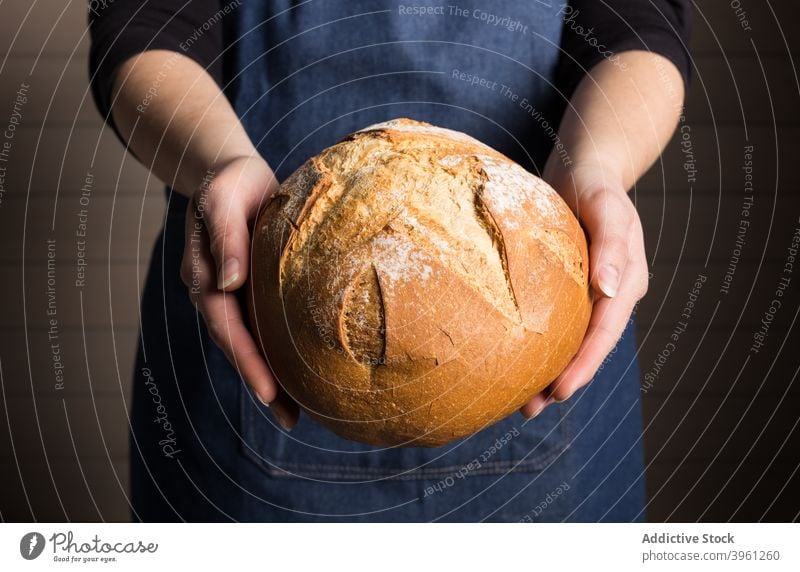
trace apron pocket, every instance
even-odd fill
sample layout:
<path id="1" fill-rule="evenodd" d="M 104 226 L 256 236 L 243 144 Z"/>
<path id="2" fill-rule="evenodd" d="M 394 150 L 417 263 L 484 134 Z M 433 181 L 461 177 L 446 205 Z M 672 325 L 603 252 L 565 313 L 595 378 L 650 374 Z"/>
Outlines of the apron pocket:
<path id="1" fill-rule="evenodd" d="M 343 439 L 303 414 L 291 433 L 284 432 L 274 421 L 269 409 L 261 404 L 243 385 L 240 400 L 242 452 L 271 477 L 360 482 L 375 480 L 419 480 L 499 474 L 510 472 L 537 472 L 555 460 L 567 447 L 571 437 L 570 418 L 562 404 L 553 404 L 534 420 L 526 422 L 519 414 L 513 414 L 506 419 L 474 435 L 435 449 L 421 448 L 380 448 Z"/>

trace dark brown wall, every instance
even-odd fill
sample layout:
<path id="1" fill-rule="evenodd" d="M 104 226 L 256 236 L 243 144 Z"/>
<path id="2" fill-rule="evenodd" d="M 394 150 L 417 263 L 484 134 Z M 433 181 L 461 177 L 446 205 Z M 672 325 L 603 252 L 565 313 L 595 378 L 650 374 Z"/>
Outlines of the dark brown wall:
<path id="1" fill-rule="evenodd" d="M 683 131 L 671 142 L 663 160 L 640 183 L 634 193 L 644 224 L 654 279 L 638 314 L 642 373 L 652 372 L 682 314 L 693 282 L 701 273 L 707 277 L 689 322 L 644 395 L 650 520 L 796 520 L 800 505 L 800 433 L 797 429 L 798 313 L 800 260 L 759 354 L 749 351 L 763 314 L 770 306 L 800 214 L 799 84 L 792 58 L 800 46 L 793 33 L 796 11 L 792 0 L 766 1 L 742 0 L 752 30 L 744 30 L 727 0 L 698 1 L 693 44 L 696 68 Z M 12 114 L 18 88 L 27 83 L 27 99 L 9 153 L 0 212 L 1 313 L 0 520 L 127 520 L 127 404 L 136 331 L 139 289 L 163 211 L 160 183 L 128 157 L 97 116 L 87 92 L 85 16 L 82 1 L 42 0 L 36 3 L 6 2 L 0 8 L 0 53 L 8 54 L 0 69 L 0 125 Z M 744 196 L 744 146 L 752 144 L 754 196 L 748 227 L 728 295 L 719 292 L 736 243 Z M 54 240 L 54 296 L 64 388 L 57 389 L 48 329 L 48 240 Z M 76 288 L 78 211 L 87 209 L 86 284 Z M 692 149 L 696 176 L 689 182 L 681 142 Z"/>
<path id="2" fill-rule="evenodd" d="M 640 361 L 642 372 L 659 374 L 644 395 L 647 428 L 645 438 L 648 462 L 649 516 L 651 520 L 793 520 L 800 511 L 800 432 L 798 428 L 798 336 L 796 320 L 800 298 L 800 257 L 791 276 L 782 272 L 793 234 L 800 231 L 800 162 L 798 156 L 800 86 L 794 60 L 800 46 L 792 29 L 797 15 L 796 3 L 742 1 L 752 30 L 743 30 L 729 1 L 709 0 L 697 3 L 693 44 L 696 69 L 682 131 L 671 143 L 662 161 L 639 183 L 637 197 L 654 277 L 639 314 Z M 658 358 L 678 322 L 699 274 L 706 276 L 687 328 L 668 357 Z M 792 278 L 759 353 L 750 351 L 764 313 L 770 308 L 780 277 Z M 745 147 L 752 146 L 752 192 L 745 189 Z M 734 257 L 743 217 L 748 223 L 738 262 Z M 690 145 L 697 174 L 693 182 L 685 169 Z M 735 267 L 727 294 L 721 291 L 731 265 Z"/>

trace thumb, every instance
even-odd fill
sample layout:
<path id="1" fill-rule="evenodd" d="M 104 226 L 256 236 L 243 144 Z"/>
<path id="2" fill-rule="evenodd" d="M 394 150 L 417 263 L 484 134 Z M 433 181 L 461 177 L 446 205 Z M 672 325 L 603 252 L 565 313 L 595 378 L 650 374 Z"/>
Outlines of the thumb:
<path id="1" fill-rule="evenodd" d="M 624 190 L 605 187 L 582 194 L 578 202 L 578 215 L 588 234 L 590 245 L 589 251 L 590 265 L 592 269 L 591 284 L 598 294 L 611 298 L 617 295 L 622 277 L 629 258 L 629 241 L 633 220 L 634 207 Z"/>

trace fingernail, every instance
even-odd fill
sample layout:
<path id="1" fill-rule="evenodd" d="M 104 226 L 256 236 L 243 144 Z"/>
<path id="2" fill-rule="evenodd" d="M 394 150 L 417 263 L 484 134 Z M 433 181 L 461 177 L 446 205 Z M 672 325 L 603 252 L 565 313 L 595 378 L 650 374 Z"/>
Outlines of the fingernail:
<path id="1" fill-rule="evenodd" d="M 606 263 L 600 270 L 598 276 L 598 283 L 600 288 L 605 295 L 610 298 L 616 296 L 619 283 L 619 273 L 616 268 Z"/>
<path id="2" fill-rule="evenodd" d="M 261 404 L 267 407 L 270 407 L 269 402 L 268 402 L 263 398 L 259 395 L 257 395 L 258 400 L 262 403 Z"/>
<path id="3" fill-rule="evenodd" d="M 554 397 L 553 399 L 555 403 L 562 403 L 568 400 L 572 397 L 573 393 L 571 393 L 566 396 L 567 397 L 560 398 L 556 398 Z"/>
<path id="4" fill-rule="evenodd" d="M 535 411 L 529 416 L 526 418 L 529 420 L 533 419 L 539 415 L 543 412 L 545 408 L 553 402 L 553 397 L 549 397 L 542 405 L 542 406 Z"/>
<path id="5" fill-rule="evenodd" d="M 234 282 L 239 278 L 239 264 L 237 259 L 233 258 L 228 258 L 218 272 L 218 289 L 223 290 L 230 286 Z"/>
<path id="6" fill-rule="evenodd" d="M 542 412 L 543 408 L 543 407 L 535 411 L 530 415 L 526 418 L 529 420 L 531 420 L 535 418 Z"/>

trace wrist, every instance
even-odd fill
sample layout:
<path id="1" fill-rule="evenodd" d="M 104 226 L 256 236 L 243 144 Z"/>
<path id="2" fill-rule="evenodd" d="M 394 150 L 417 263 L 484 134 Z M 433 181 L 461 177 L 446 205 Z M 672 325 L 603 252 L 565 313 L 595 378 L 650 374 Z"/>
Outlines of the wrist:
<path id="1" fill-rule="evenodd" d="M 580 197 L 599 191 L 626 193 L 627 189 L 625 185 L 622 170 L 614 161 L 596 156 L 589 159 L 574 159 L 567 162 L 561 161 L 560 156 L 554 159 L 551 154 L 543 173 L 543 177 L 570 205 Z"/>
<path id="2" fill-rule="evenodd" d="M 184 188 L 191 196 L 203 191 L 208 191 L 210 186 L 220 179 L 237 179 L 237 186 L 247 186 L 256 173 L 258 174 L 257 180 L 264 181 L 273 176 L 272 172 L 266 161 L 253 149 L 252 151 L 244 150 L 237 152 L 227 153 L 223 156 L 216 156 L 212 158 L 198 161 L 191 169 L 189 177 L 185 182 Z"/>

